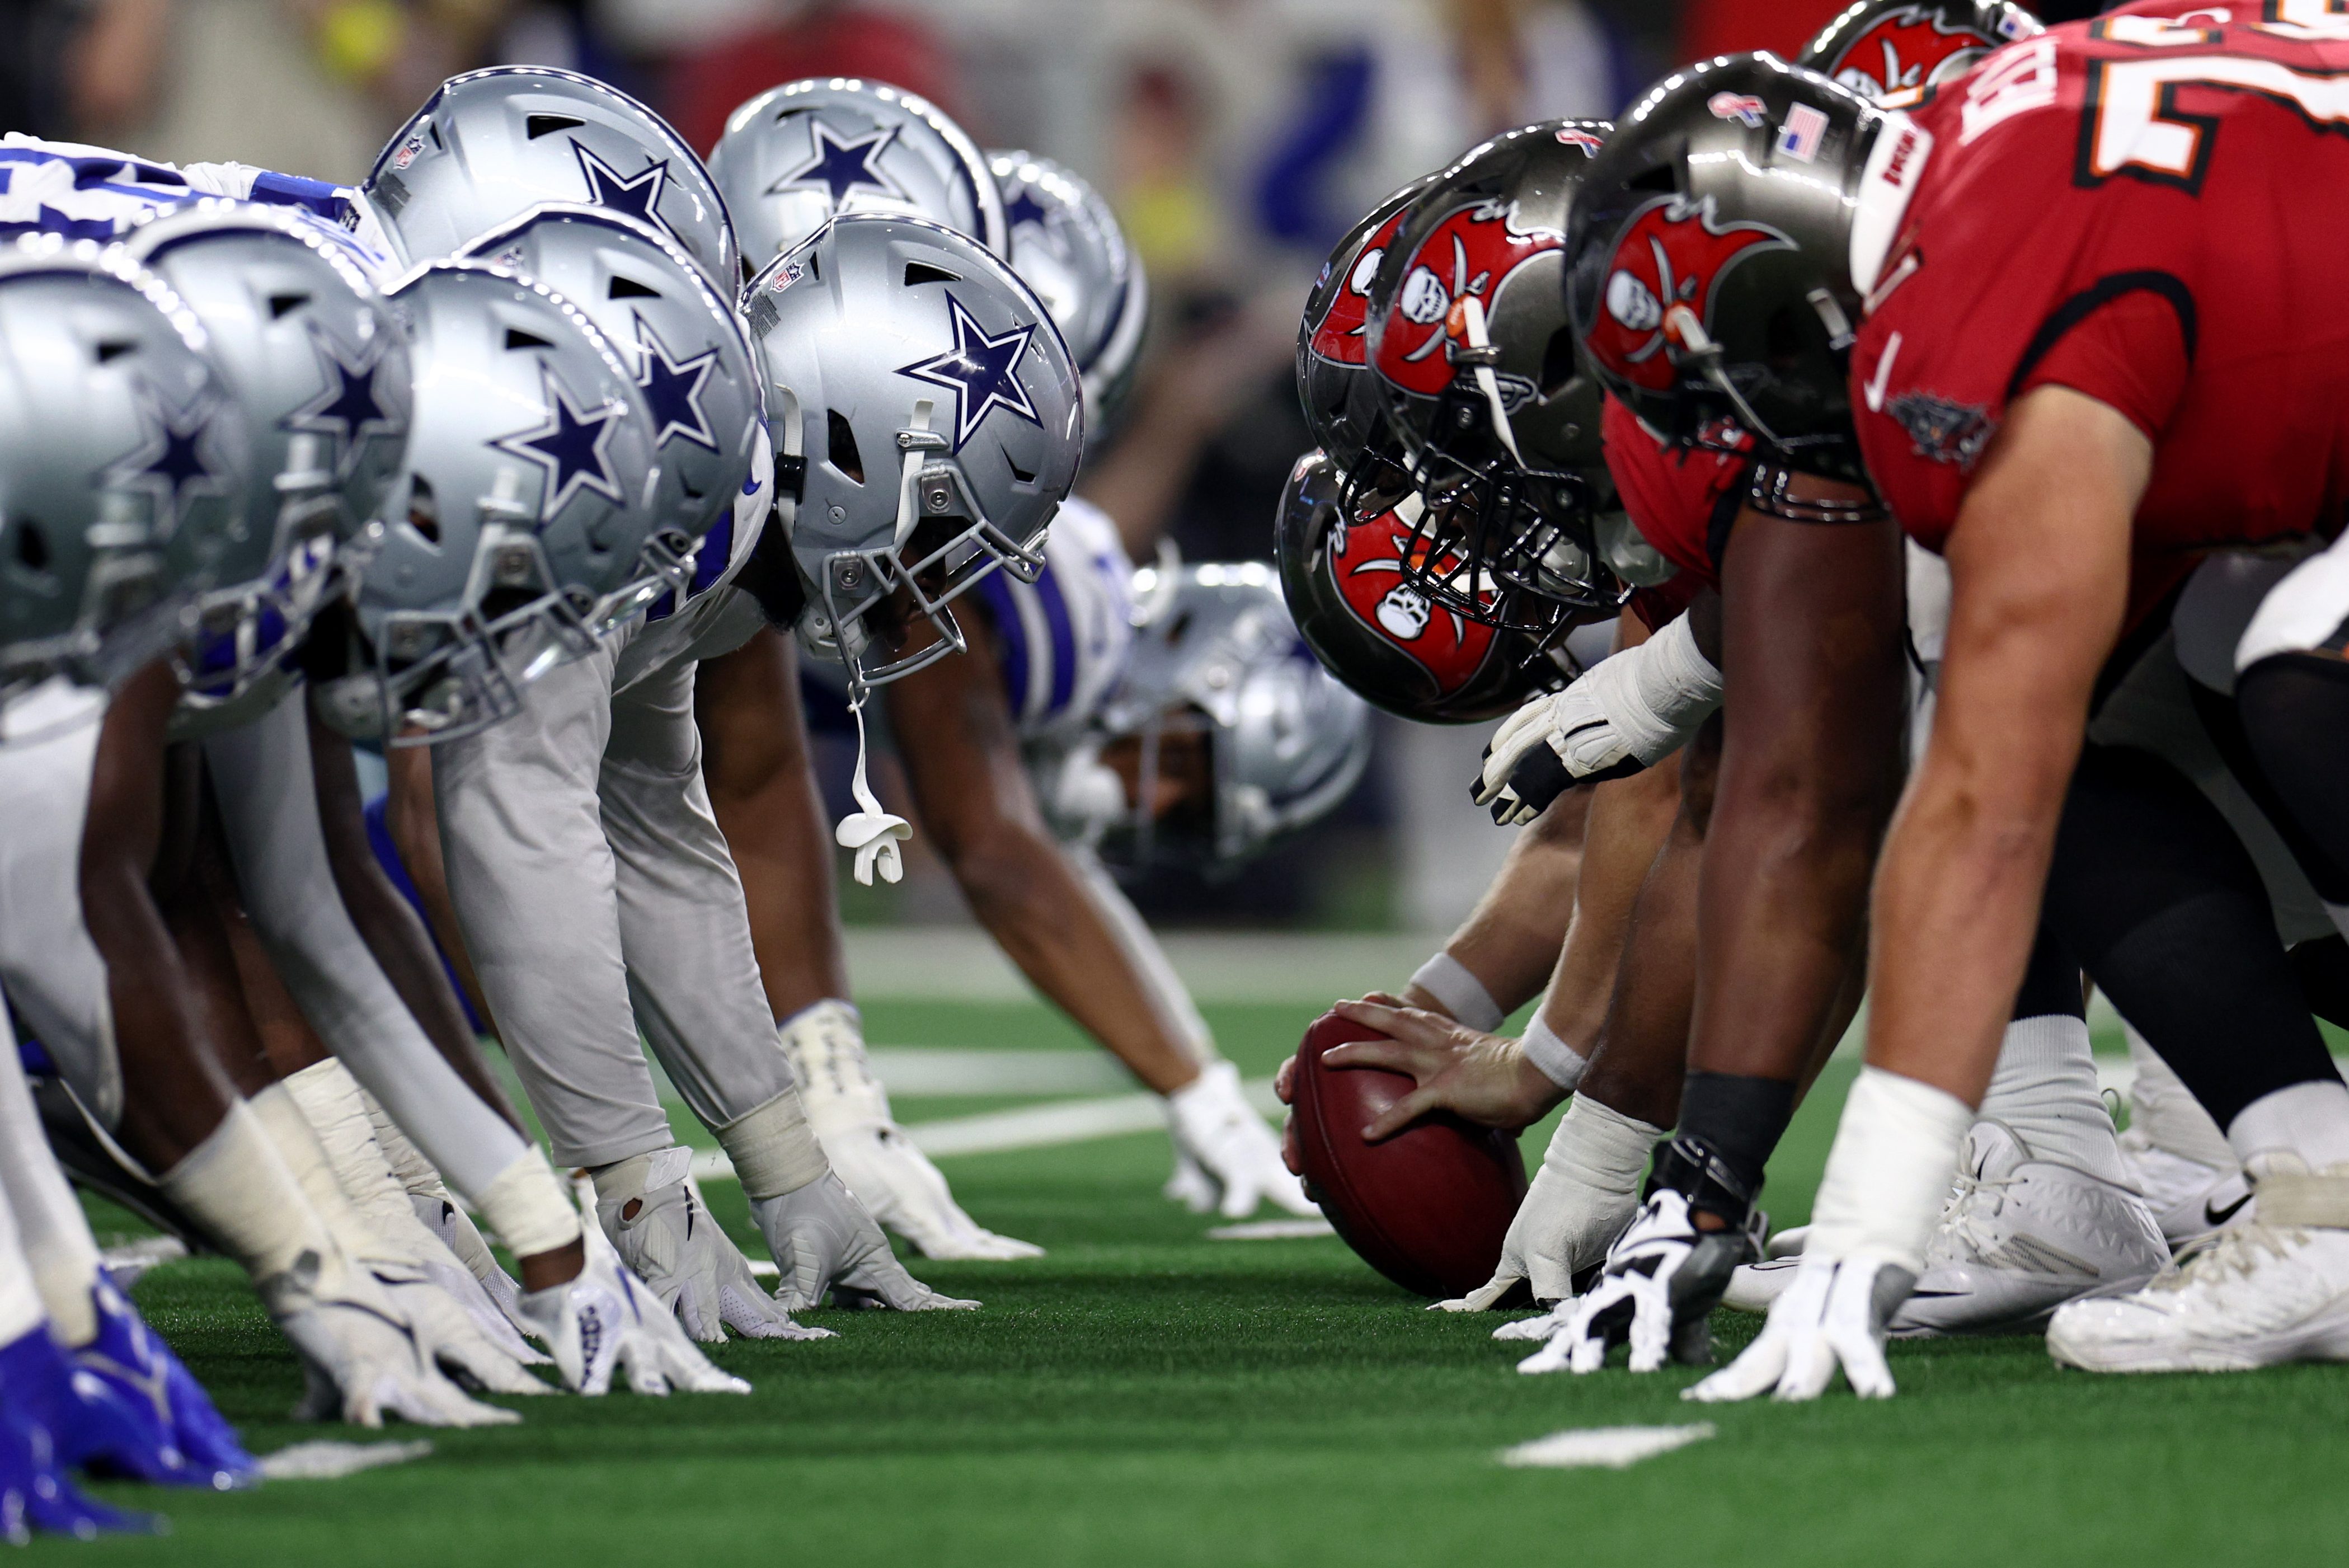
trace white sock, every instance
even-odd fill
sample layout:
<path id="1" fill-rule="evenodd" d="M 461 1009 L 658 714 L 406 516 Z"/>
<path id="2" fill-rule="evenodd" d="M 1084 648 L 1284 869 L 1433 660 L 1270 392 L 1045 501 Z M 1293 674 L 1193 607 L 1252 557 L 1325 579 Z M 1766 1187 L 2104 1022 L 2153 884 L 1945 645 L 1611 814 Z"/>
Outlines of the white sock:
<path id="1" fill-rule="evenodd" d="M 306 1251 L 322 1261 L 336 1249 L 325 1225 L 268 1134 L 247 1104 L 233 1103 L 220 1127 L 159 1179 L 162 1191 L 204 1227 L 211 1240 L 241 1263 L 257 1283 L 293 1269 Z"/>
<path id="2" fill-rule="evenodd" d="M 99 1330 L 92 1294 L 102 1259 L 83 1211 L 50 1150 L 2 1012 L 0 1015 L 0 1185 L 16 1223 L 24 1253 L 55 1334 L 68 1349 L 89 1343 Z"/>
<path id="3" fill-rule="evenodd" d="M 2058 1012 L 2013 1021 L 2005 1030 L 1992 1081 L 1977 1114 L 1981 1119 L 2001 1122 L 2014 1130 L 2035 1157 L 2066 1165 L 2116 1184 L 2135 1187 L 2121 1158 L 2116 1130 L 2099 1093 L 2089 1033 L 2084 1020 Z"/>
<path id="4" fill-rule="evenodd" d="M 2295 1156 L 2309 1171 L 2321 1172 L 2336 1166 L 2349 1166 L 2349 1085 L 2337 1079 L 2304 1082 L 2265 1095 L 2241 1110 L 2228 1127 L 2228 1142 L 2247 1167 L 2255 1155 L 2286 1153 Z"/>
<path id="5" fill-rule="evenodd" d="M 283 1082 L 272 1085 L 252 1097 L 248 1105 L 328 1231 L 346 1253 L 355 1260 L 388 1261 L 416 1265 L 420 1261 L 407 1248 L 369 1223 L 347 1195 L 317 1134 L 290 1090 Z"/>
<path id="6" fill-rule="evenodd" d="M 0 1345 L 12 1344 L 44 1324 L 47 1315 L 32 1267 L 23 1251 L 15 1220 L 5 1203 L 0 1203 Z"/>
<path id="7" fill-rule="evenodd" d="M 2125 1032 L 2137 1075 L 2129 1090 L 2130 1130 L 2146 1144 L 2220 1171 L 2233 1169 L 2240 1162 L 2225 1134 L 2164 1060 L 2134 1027 L 2125 1023 Z"/>

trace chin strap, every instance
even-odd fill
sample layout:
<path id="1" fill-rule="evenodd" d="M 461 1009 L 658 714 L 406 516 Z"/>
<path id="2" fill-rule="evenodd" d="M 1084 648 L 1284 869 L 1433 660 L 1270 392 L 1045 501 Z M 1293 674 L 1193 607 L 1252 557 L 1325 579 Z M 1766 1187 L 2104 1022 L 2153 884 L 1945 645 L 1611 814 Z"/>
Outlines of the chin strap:
<path id="1" fill-rule="evenodd" d="M 1471 365 L 1474 379 L 1484 396 L 1496 438 L 1520 470 L 1526 466 L 1516 441 L 1492 362 L 1497 357 L 1489 337 L 1482 302 L 1474 296 L 1464 296 L 1458 303 L 1462 331 L 1472 352 L 1460 358 Z"/>
<path id="2" fill-rule="evenodd" d="M 859 678 L 852 681 L 850 710 L 857 726 L 858 750 L 851 790 L 860 808 L 841 820 L 835 831 L 836 843 L 854 853 L 854 876 L 861 885 L 872 886 L 876 864 L 883 880 L 895 885 L 903 876 L 899 842 L 912 837 L 912 826 L 905 819 L 885 811 L 869 786 L 866 770 L 867 742 L 863 710 L 869 691 Z"/>

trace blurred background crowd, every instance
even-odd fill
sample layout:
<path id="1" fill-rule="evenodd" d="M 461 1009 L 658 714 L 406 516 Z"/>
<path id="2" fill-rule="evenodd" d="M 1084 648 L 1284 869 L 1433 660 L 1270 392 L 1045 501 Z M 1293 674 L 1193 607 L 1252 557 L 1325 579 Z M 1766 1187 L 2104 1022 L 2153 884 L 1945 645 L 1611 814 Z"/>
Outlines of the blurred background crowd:
<path id="1" fill-rule="evenodd" d="M 1081 486 L 1138 535 L 1160 521 L 1188 559 L 1267 558 L 1281 482 L 1308 441 L 1289 376 L 1298 317 L 1310 275 L 1341 233 L 1381 195 L 1501 129 L 1552 116 L 1609 117 L 1673 64 L 1728 50 L 1769 47 L 1790 56 L 1839 10 L 1843 0 L 0 0 L 0 130 L 100 144 L 168 161 L 225 160 L 348 182 L 364 176 L 387 137 L 447 75 L 499 62 L 553 65 L 595 75 L 647 100 L 706 153 L 735 105 L 772 85 L 807 76 L 864 76 L 897 83 L 937 101 L 988 148 L 1027 147 L 1070 164 L 1109 195 L 1152 277 L 1154 317 L 1142 383 L 1116 439 L 1092 458 Z M 1467 799 L 1484 729 L 1446 732 L 1383 721 L 1375 762 L 1348 807 L 1220 886 L 1169 872 L 1133 890 L 1146 913 L 1177 923 L 1291 924 L 1366 929 L 1444 927 L 1463 913 L 1489 878 L 1506 840 Z M 852 918 L 919 921 L 958 918 L 957 895 L 916 839 L 906 881 L 852 909 Z M 2036 8 L 2051 22 L 2100 9 L 2092 0 L 2054 0 Z"/>

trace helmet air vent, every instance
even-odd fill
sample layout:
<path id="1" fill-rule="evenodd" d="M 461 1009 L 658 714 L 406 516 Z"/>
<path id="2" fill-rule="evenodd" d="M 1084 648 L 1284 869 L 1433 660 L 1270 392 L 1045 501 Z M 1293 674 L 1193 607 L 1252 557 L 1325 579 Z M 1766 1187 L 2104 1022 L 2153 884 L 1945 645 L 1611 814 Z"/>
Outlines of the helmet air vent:
<path id="1" fill-rule="evenodd" d="M 828 431 L 828 460 L 832 467 L 844 474 L 859 486 L 864 484 L 864 472 L 854 431 L 850 421 L 836 410 L 827 411 Z"/>
<path id="2" fill-rule="evenodd" d="M 533 140 L 551 133 L 582 126 L 585 122 L 577 117 L 554 114 L 538 113 L 528 116 L 525 120 L 526 140 Z"/>

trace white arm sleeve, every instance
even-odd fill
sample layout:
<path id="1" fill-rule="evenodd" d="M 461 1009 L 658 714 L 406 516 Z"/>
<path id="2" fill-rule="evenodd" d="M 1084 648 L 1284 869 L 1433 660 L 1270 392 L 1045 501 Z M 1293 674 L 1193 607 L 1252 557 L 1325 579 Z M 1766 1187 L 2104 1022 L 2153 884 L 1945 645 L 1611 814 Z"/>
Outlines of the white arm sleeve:
<path id="1" fill-rule="evenodd" d="M 301 1011 L 335 1053 L 460 1193 L 472 1200 L 523 1153 L 522 1136 L 467 1085 L 417 1023 L 368 949 L 342 902 L 327 854 L 316 803 L 302 691 L 297 690 L 267 716 L 203 742 L 232 855 L 251 919 Z"/>

